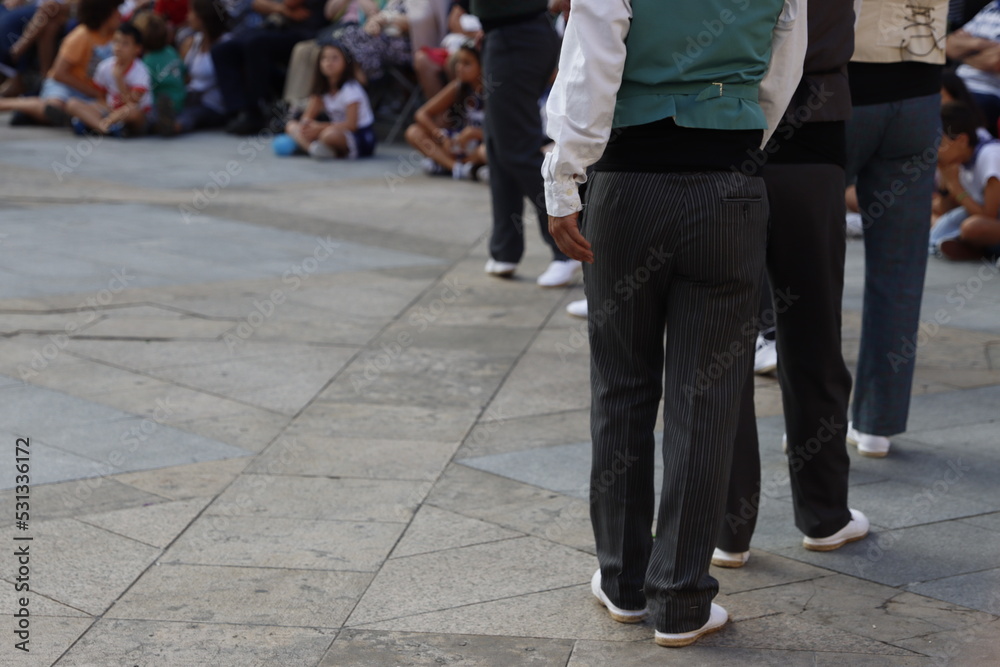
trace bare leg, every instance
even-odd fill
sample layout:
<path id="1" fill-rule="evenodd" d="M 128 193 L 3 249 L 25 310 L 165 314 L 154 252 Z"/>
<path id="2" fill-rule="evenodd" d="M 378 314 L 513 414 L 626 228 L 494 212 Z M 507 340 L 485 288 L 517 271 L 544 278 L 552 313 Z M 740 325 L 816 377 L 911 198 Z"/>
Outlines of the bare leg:
<path id="1" fill-rule="evenodd" d="M 46 103 L 52 104 L 54 106 L 62 106 L 62 102 L 58 100 L 45 100 L 35 97 L 21 97 L 17 98 L 4 98 L 0 99 L 0 111 L 10 111 L 21 112 L 44 124 L 49 124 L 45 116 L 44 111 Z"/>
<path id="2" fill-rule="evenodd" d="M 349 146 L 345 131 L 332 126 L 324 129 L 318 137 L 318 141 L 334 150 L 338 157 L 347 157 L 349 150 Z"/>
<path id="3" fill-rule="evenodd" d="M 969 216 L 962 224 L 960 236 L 961 240 L 971 245 L 986 247 L 994 246 L 1000 244 L 1000 220 L 995 219 L 980 215 Z"/>
<path id="4" fill-rule="evenodd" d="M 436 142 L 432 138 L 423 126 L 416 124 L 411 124 L 405 133 L 405 137 L 409 144 L 450 172 L 453 170 L 456 161 L 453 155 Z"/>
<path id="5" fill-rule="evenodd" d="M 286 125 L 285 131 L 295 142 L 302 150 L 308 151 L 310 142 L 304 140 L 302 136 L 302 129 L 301 124 L 297 121 L 289 121 Z"/>
<path id="6" fill-rule="evenodd" d="M 74 116 L 78 118 L 88 127 L 96 131 L 104 133 L 101 129 L 101 123 L 104 118 L 103 109 L 94 104 L 78 99 L 71 99 L 66 104 L 66 111 L 70 116 Z"/>

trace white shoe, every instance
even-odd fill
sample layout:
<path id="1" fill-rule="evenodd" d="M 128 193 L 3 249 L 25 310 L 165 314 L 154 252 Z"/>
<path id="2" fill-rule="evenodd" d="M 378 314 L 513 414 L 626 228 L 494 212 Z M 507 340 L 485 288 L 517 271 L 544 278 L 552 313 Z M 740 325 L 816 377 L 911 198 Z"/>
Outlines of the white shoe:
<path id="1" fill-rule="evenodd" d="M 846 215 L 846 234 L 848 238 L 863 238 L 863 219 L 860 213 L 848 211 Z"/>
<path id="2" fill-rule="evenodd" d="M 309 155 L 318 160 L 324 160 L 336 158 L 336 153 L 327 145 L 317 140 L 311 143 L 308 151 Z"/>
<path id="3" fill-rule="evenodd" d="M 491 258 L 486 263 L 484 269 L 487 274 L 499 277 L 509 278 L 513 275 L 519 265 L 515 263 L 497 261 Z"/>
<path id="4" fill-rule="evenodd" d="M 571 302 L 566 306 L 567 313 L 571 316 L 579 318 L 586 319 L 588 315 L 588 306 L 586 298 Z"/>
<path id="5" fill-rule="evenodd" d="M 829 551 L 837 549 L 848 543 L 862 539 L 868 534 L 870 525 L 866 516 L 858 510 L 850 509 L 852 518 L 847 525 L 829 537 L 823 538 L 815 538 L 805 537 L 802 544 L 806 549 L 814 551 Z"/>
<path id="6" fill-rule="evenodd" d="M 887 437 L 862 433 L 853 428 L 853 424 L 849 422 L 846 440 L 851 444 L 856 445 L 860 455 L 875 458 L 881 458 L 886 457 L 889 451 L 891 443 Z"/>
<path id="7" fill-rule="evenodd" d="M 549 266 L 546 270 L 537 280 L 537 284 L 542 287 L 563 287 L 569 285 L 572 281 L 575 274 L 582 266 L 581 262 L 576 260 L 568 259 L 562 261 L 558 260 L 551 262 Z"/>
<path id="8" fill-rule="evenodd" d="M 591 584 L 592 592 L 601 604 L 607 608 L 612 619 L 622 623 L 638 623 L 645 619 L 648 613 L 647 609 L 637 610 L 624 610 L 617 607 L 611 602 L 603 591 L 601 585 L 601 573 L 599 568 L 593 576 Z"/>
<path id="9" fill-rule="evenodd" d="M 729 568 L 740 568 L 746 563 L 749 557 L 749 551 L 741 552 L 729 552 L 716 548 L 712 554 L 711 564 L 718 567 Z"/>
<path id="10" fill-rule="evenodd" d="M 782 437 L 782 447 L 783 451 L 787 456 L 788 450 L 788 446 L 787 433 L 785 433 Z"/>
<path id="11" fill-rule="evenodd" d="M 704 635 L 714 632 L 722 628 L 728 620 L 728 614 L 724 608 L 712 602 L 711 606 L 710 617 L 704 626 L 696 630 L 683 633 L 664 633 L 657 630 L 654 637 L 655 643 L 661 646 L 672 647 L 682 647 L 693 643 Z"/>
<path id="12" fill-rule="evenodd" d="M 762 335 L 758 334 L 755 348 L 754 363 L 754 373 L 760 375 L 770 374 L 776 370 L 778 361 L 776 342 L 775 340 L 769 340 Z"/>
<path id="13" fill-rule="evenodd" d="M 482 183 L 488 184 L 490 177 L 490 171 L 488 165 L 482 165 L 479 169 L 475 174 L 477 180 Z"/>

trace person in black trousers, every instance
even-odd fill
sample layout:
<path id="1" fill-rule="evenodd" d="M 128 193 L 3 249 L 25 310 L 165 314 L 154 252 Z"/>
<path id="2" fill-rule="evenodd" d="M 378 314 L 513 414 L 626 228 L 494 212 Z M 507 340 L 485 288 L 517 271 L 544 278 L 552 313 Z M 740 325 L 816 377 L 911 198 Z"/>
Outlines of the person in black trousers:
<path id="1" fill-rule="evenodd" d="M 830 550 L 867 535 L 868 522 L 863 514 L 847 507 L 849 460 L 846 448 L 847 410 L 852 381 L 841 352 L 841 313 L 845 252 L 845 122 L 852 111 L 846 69 L 854 48 L 854 12 L 850 0 L 808 3 L 809 42 L 802 78 L 784 118 L 765 150 L 748 156 L 740 171 L 763 174 L 771 207 L 766 264 L 774 299 L 771 313 L 761 313 L 763 323 L 776 322 L 780 380 L 787 434 L 787 451 L 796 525 L 805 536 L 803 547 L 813 550 Z M 725 515 L 712 561 L 715 566 L 740 567 L 747 561 L 761 493 L 760 464 L 752 382 L 744 385 Z"/>

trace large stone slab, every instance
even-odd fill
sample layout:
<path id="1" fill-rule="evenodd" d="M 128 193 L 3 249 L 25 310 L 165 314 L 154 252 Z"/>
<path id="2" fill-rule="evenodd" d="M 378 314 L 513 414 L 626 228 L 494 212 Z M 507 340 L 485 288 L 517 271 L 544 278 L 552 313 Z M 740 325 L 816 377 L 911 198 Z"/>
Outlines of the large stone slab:
<path id="1" fill-rule="evenodd" d="M 205 512 L 210 515 L 323 520 L 407 522 L 423 500 L 430 488 L 429 482 L 343 478 L 275 476 L 271 475 L 243 475 L 225 490 Z"/>
<path id="2" fill-rule="evenodd" d="M 371 579 L 368 573 L 265 568 L 204 566 L 175 564 L 158 566 L 149 571 L 124 594 L 106 614 L 104 618 L 307 627 L 336 629 L 341 625 Z"/>
<path id="3" fill-rule="evenodd" d="M 90 618 L 36 616 L 32 614 L 30 628 L 31 636 L 27 645 L 29 652 L 25 653 L 15 648 L 13 644 L 17 641 L 12 634 L 0 649 L 0 660 L 9 665 L 26 665 L 32 667 L 50 667 L 82 635 L 94 621 Z"/>
<path id="4" fill-rule="evenodd" d="M 292 521 L 282 518 L 206 516 L 192 524 L 161 559 L 161 563 L 170 564 L 183 563 L 188 564 L 328 570 L 377 571 L 406 526 L 402 523 L 298 520 Z"/>
<path id="5" fill-rule="evenodd" d="M 169 502 L 76 517 L 80 521 L 161 549 L 165 548 L 178 536 L 209 502 L 208 498 L 195 498 L 187 500 Z"/>
<path id="6" fill-rule="evenodd" d="M 980 610 L 996 616 L 1000 616 L 1000 567 L 987 570 L 938 579 L 910 586 L 909 589 L 919 594 Z"/>
<path id="7" fill-rule="evenodd" d="M 472 407 L 462 408 L 372 404 L 351 404 L 317 401 L 310 405 L 287 431 L 288 435 L 295 436 L 305 433 L 330 437 L 411 440 L 415 439 L 458 442 L 465 436 L 480 413 L 480 409 Z"/>
<path id="8" fill-rule="evenodd" d="M 580 584 L 589 581 L 595 564 L 592 557 L 574 550 L 531 537 L 520 537 L 497 542 L 390 560 L 383 566 L 351 616 L 349 625 L 353 626 L 535 592 Z M 406 595 L 399 595 L 400 590 L 411 591 Z"/>
<path id="9" fill-rule="evenodd" d="M 463 635 L 364 631 L 347 629 L 342 631 L 320 663 L 320 667 L 340 667 L 348 664 L 354 667 L 382 667 L 386 665 L 405 664 L 412 667 L 436 667 L 443 664 L 452 664 L 473 667 L 492 667 L 502 665 L 515 665 L 527 667 L 545 667 L 565 664 L 573 648 L 573 642 L 533 637 L 510 638 L 488 637 L 475 634 Z"/>
<path id="10" fill-rule="evenodd" d="M 69 482 L 34 486 L 31 491 L 31 515 L 36 518 L 55 519 L 141 506 L 146 504 L 163 502 L 166 498 L 119 482 L 113 477 L 95 477 Z M 13 507 L 15 492 L 15 488 L 0 492 L 0 503 L 6 503 L 8 507 Z M 13 514 L 0 518 L 0 525 L 11 526 L 14 521 Z"/>
<path id="11" fill-rule="evenodd" d="M 155 498 L 160 499 L 167 498 L 175 500 L 202 497 L 214 497 L 226 488 L 248 464 L 248 459 L 240 458 L 164 468 L 145 472 L 121 474 L 114 477 L 114 483 L 133 490 L 139 489 L 150 494 L 156 494 Z"/>
<path id="12" fill-rule="evenodd" d="M 692 667 L 744 667 L 748 665 L 772 667 L 815 667 L 817 653 L 805 651 L 789 651 L 755 650 L 727 647 L 705 646 L 702 642 L 683 648 L 683 655 L 656 645 L 651 637 L 646 641 L 625 643 L 608 641 L 580 640 L 576 643 L 573 654 L 566 667 L 604 667 L 608 665 L 619 667 L 647 667 L 654 664 L 674 664 Z"/>
<path id="13" fill-rule="evenodd" d="M 418 511 L 391 553 L 393 558 L 429 553 L 478 544 L 494 542 L 520 536 L 523 534 L 505 529 L 496 525 L 470 518 L 429 505 L 424 505 Z"/>
<path id="14" fill-rule="evenodd" d="M 58 663 L 70 667 L 92 667 L 96 665 L 174 665 L 178 666 L 213 665 L 219 667 L 268 667 L 274 665 L 315 665 L 335 636 L 335 630 L 314 627 L 300 628 L 228 624 L 100 619 Z"/>

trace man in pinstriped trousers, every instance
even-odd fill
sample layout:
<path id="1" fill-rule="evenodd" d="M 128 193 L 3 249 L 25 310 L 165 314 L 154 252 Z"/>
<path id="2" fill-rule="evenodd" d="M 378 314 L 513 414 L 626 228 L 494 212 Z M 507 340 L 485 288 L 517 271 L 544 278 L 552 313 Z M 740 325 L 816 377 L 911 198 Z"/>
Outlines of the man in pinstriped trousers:
<path id="1" fill-rule="evenodd" d="M 768 209 L 763 181 L 732 170 L 749 149 L 762 145 L 767 127 L 774 127 L 800 78 L 805 46 L 804 4 L 789 0 L 688 0 L 665 12 L 656 0 L 574 0 L 565 35 L 558 78 L 548 101 L 549 133 L 557 144 L 543 165 L 551 233 L 566 255 L 584 261 L 590 326 L 593 454 L 591 481 L 591 513 L 600 567 L 592 579 L 592 591 L 614 620 L 633 623 L 652 615 L 657 645 L 684 646 L 727 623 L 727 611 L 712 602 L 719 589 L 708 569 L 723 510 L 741 391 L 749 372 L 756 330 L 752 325 L 763 264 Z M 664 479 L 654 538 L 653 435 L 661 393 L 664 397 Z M 584 229 L 578 230 L 579 188 L 593 164 Z"/>

